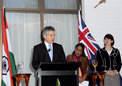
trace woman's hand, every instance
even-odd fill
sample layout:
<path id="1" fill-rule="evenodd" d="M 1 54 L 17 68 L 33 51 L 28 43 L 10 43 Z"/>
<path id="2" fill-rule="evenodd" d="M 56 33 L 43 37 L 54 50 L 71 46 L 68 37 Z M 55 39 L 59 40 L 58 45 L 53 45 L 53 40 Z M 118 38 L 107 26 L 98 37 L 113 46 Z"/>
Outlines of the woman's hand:
<path id="1" fill-rule="evenodd" d="M 82 83 L 84 80 L 84 78 L 80 76 L 79 77 L 79 83 Z"/>
<path id="2" fill-rule="evenodd" d="M 108 75 L 111 75 L 111 71 L 106 71 L 104 72 Z"/>
<path id="3" fill-rule="evenodd" d="M 116 74 L 116 72 L 112 71 L 111 72 L 111 76 L 117 75 Z"/>
<path id="4" fill-rule="evenodd" d="M 83 74 L 85 75 L 83 77 L 79 76 L 79 83 L 81 83 L 86 80 L 87 76 L 87 74 Z"/>
<path id="5" fill-rule="evenodd" d="M 106 74 L 112 76 L 113 75 L 112 71 L 106 71 Z"/>
<path id="6" fill-rule="evenodd" d="M 113 70 L 109 71 L 105 70 L 104 72 L 108 75 L 113 76 L 117 74 L 117 70 Z"/>
<path id="7" fill-rule="evenodd" d="M 105 74 L 107 71 L 108 70 L 104 70 Z"/>
<path id="8" fill-rule="evenodd" d="M 116 75 L 118 71 L 117 70 L 113 70 L 112 72 L 111 70 L 111 76 L 112 76 Z"/>
<path id="9" fill-rule="evenodd" d="M 117 75 L 118 71 L 116 70 L 113 70 Z"/>

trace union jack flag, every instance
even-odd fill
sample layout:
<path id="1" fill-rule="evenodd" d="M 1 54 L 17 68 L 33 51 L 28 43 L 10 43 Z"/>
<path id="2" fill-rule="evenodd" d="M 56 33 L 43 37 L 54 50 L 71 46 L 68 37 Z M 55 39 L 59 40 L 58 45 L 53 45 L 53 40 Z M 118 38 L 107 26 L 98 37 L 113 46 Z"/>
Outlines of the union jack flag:
<path id="1" fill-rule="evenodd" d="M 78 24 L 79 28 L 78 26 L 79 38 L 79 42 L 84 44 L 85 46 L 85 55 L 88 57 L 90 64 L 92 60 L 96 58 L 96 53 L 99 48 L 100 48 L 98 44 L 97 44 L 95 39 L 94 39 L 89 31 L 89 30 L 83 20 L 81 16 L 80 9 L 78 12 Z"/>

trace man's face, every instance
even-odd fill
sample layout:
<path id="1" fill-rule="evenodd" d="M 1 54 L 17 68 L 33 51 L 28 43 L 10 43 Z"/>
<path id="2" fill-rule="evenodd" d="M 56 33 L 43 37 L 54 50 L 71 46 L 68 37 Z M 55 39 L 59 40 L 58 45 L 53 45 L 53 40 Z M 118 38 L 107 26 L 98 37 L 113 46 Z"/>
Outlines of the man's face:
<path id="1" fill-rule="evenodd" d="M 50 44 L 52 44 L 54 42 L 55 36 L 55 31 L 47 31 L 49 32 L 45 35 L 44 36 L 45 41 Z"/>

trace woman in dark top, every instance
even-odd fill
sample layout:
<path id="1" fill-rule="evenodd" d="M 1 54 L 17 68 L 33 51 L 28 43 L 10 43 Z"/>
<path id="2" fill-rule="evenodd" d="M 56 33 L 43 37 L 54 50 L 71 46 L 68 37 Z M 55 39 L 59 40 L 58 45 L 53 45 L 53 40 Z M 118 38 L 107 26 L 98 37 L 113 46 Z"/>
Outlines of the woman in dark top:
<path id="1" fill-rule="evenodd" d="M 106 34 L 104 38 L 104 48 L 100 49 L 97 54 L 98 65 L 97 70 L 102 71 L 106 72 L 105 73 L 104 86 L 120 86 L 120 80 L 118 72 L 119 74 L 121 67 L 121 58 L 120 53 L 118 49 L 113 47 L 114 43 L 114 39 L 112 35 L 110 34 Z"/>

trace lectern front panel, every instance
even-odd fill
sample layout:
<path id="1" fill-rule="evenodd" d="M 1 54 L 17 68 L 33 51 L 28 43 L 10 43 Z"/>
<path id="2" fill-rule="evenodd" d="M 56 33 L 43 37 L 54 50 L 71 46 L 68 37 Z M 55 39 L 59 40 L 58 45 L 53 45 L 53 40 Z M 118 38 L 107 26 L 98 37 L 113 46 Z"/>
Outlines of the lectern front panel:
<path id="1" fill-rule="evenodd" d="M 57 79 L 59 84 L 60 82 L 60 86 L 78 86 L 78 69 L 81 63 L 77 62 L 69 62 L 71 63 L 65 62 L 67 63 L 44 63 L 40 64 L 40 68 L 41 68 L 39 73 L 40 73 L 39 79 L 40 78 L 41 78 L 40 80 L 41 84 L 38 86 L 56 86 L 57 81 Z"/>
<path id="2" fill-rule="evenodd" d="M 60 86 L 78 86 L 77 81 L 77 76 L 70 75 L 66 75 L 64 76 L 42 76 L 42 84 L 41 82 L 42 85 L 40 86 L 56 86 L 57 80 L 58 79 L 60 83 Z"/>

